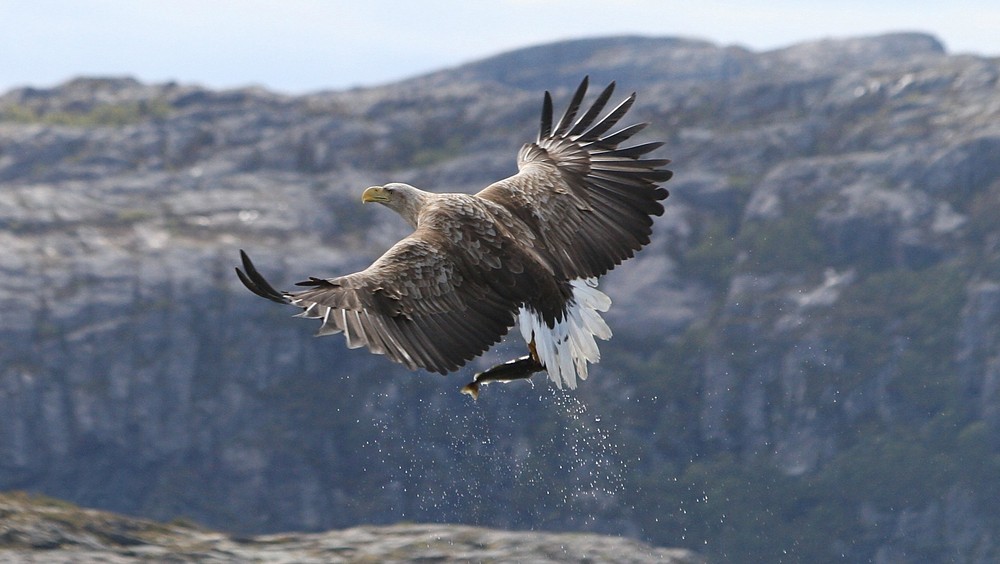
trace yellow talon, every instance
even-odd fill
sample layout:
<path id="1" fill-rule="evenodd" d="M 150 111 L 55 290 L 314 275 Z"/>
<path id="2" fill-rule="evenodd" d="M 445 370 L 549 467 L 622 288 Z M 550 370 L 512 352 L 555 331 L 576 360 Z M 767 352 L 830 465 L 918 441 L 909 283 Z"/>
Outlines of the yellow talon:
<path id="1" fill-rule="evenodd" d="M 528 343 L 528 346 L 532 359 L 539 364 L 541 364 L 541 360 L 538 356 L 534 338 Z"/>

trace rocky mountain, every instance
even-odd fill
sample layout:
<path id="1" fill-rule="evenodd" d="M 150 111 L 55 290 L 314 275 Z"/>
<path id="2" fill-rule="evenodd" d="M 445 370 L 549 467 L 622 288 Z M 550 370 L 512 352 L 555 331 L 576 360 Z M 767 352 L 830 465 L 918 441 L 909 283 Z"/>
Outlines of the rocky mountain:
<path id="1" fill-rule="evenodd" d="M 321 533 L 290 533 L 250 536 L 233 536 L 180 522 L 166 524 L 77 507 L 61 501 L 14 493 L 0 496 L 0 562 L 97 563 L 169 562 L 226 563 L 306 563 L 327 564 L 358 562 L 471 562 L 510 561 L 543 563 L 592 561 L 639 562 L 662 562 L 668 564 L 698 564 L 704 561 L 687 550 L 655 548 L 629 539 L 577 533 L 552 534 L 493 530 L 469 526 L 402 524 L 381 527 L 367 526 Z"/>
<path id="2" fill-rule="evenodd" d="M 51 89 L 18 89 L 0 96 L 0 488 L 33 491 L 91 506 L 163 520 L 182 518 L 242 535 L 411 522 L 448 522 L 513 529 L 603 532 L 697 550 L 718 561 L 994 562 L 1000 555 L 1000 525 L 990 501 L 1000 488 L 1000 181 L 1000 60 L 948 53 L 936 39 L 915 33 L 808 43 L 761 53 L 692 40 L 622 37 L 542 45 L 382 87 L 290 97 L 259 90 L 212 91 L 186 84 L 142 84 L 126 78 L 81 78 Z M 478 367 L 523 353 L 516 338 L 457 376 L 411 374 L 380 357 L 346 349 L 341 338 L 308 339 L 314 327 L 242 290 L 232 271 L 242 247 L 277 284 L 360 269 L 406 231 L 395 214 L 359 205 L 362 188 L 396 179 L 439 191 L 473 191 L 514 171 L 515 151 L 535 135 L 543 88 L 563 104 L 583 74 L 639 92 L 635 118 L 652 123 L 642 140 L 667 140 L 660 153 L 674 160 L 671 195 L 650 247 L 607 277 L 603 287 L 616 303 L 607 317 L 616 334 L 589 380 L 575 392 L 556 392 L 540 381 L 489 386 L 476 404 L 456 391 Z"/>

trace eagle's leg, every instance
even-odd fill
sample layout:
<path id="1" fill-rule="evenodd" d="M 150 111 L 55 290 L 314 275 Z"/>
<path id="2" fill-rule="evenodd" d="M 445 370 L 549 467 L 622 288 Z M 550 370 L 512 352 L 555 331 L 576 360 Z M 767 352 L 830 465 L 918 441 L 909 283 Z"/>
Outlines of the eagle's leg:
<path id="1" fill-rule="evenodd" d="M 531 354 L 505 362 L 475 375 L 473 381 L 462 388 L 461 392 L 470 395 L 474 400 L 478 398 L 480 384 L 495 381 L 507 382 L 519 379 L 525 379 L 540 371 L 544 370 L 544 366 L 538 361 L 534 354 Z M 533 353 L 535 348 L 531 347 Z"/>
<path id="2" fill-rule="evenodd" d="M 530 355 L 535 361 L 537 363 L 541 366 L 541 362 L 537 352 L 536 345 L 533 337 L 528 344 Z"/>

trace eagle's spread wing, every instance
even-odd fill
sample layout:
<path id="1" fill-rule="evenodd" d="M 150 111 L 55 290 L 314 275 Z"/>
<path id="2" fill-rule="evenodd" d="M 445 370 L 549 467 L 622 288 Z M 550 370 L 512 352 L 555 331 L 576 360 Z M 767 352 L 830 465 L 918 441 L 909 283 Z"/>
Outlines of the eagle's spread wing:
<path id="1" fill-rule="evenodd" d="M 578 120 L 577 115 L 589 84 L 585 78 L 575 93 L 567 110 L 554 129 L 551 95 L 546 91 L 538 140 L 523 146 L 518 157 L 519 173 L 493 184 L 476 195 L 505 207 L 530 226 L 539 237 L 566 279 L 588 278 L 602 275 L 649 243 L 653 217 L 664 213 L 661 201 L 668 197 L 668 190 L 656 186 L 672 177 L 672 171 L 662 169 L 670 160 L 643 158 L 663 143 L 646 143 L 624 148 L 618 146 L 648 125 L 640 123 L 607 134 L 632 106 L 635 93 L 598 120 L 613 91 L 614 83 L 610 84 Z"/>
<path id="2" fill-rule="evenodd" d="M 365 346 L 373 353 L 383 354 L 411 369 L 422 368 L 444 374 L 455 370 L 499 341 L 515 323 L 517 304 L 497 294 L 484 279 L 464 276 L 454 254 L 436 244 L 434 239 L 410 236 L 396 244 L 364 271 L 336 278 L 324 279 L 313 278 L 298 284 L 308 288 L 298 292 L 280 292 L 274 289 L 255 268 L 245 253 L 241 252 L 244 271 L 237 270 L 240 279 L 254 293 L 277 302 L 295 305 L 305 309 L 299 316 L 323 320 L 318 335 L 344 333 L 350 348 Z"/>

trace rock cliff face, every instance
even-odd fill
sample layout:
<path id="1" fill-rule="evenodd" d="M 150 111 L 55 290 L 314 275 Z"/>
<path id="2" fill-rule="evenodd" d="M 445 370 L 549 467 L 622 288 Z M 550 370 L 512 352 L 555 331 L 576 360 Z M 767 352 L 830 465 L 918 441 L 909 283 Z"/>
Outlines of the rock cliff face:
<path id="1" fill-rule="evenodd" d="M 1000 525 L 986 501 L 1000 486 L 1000 229 L 1000 61 L 949 54 L 927 35 L 899 35 L 804 44 L 766 53 L 677 39 L 613 38 L 541 46 L 379 88 L 286 97 L 259 90 L 211 91 L 179 84 L 144 85 L 129 79 L 79 79 L 50 90 L 16 89 L 0 99 L 0 488 L 32 490 L 103 508 L 163 519 L 181 517 L 244 534 L 413 521 L 608 532 L 702 550 L 717 559 L 774 561 L 780 555 L 888 562 L 929 558 L 989 562 L 999 557 Z M 542 383 L 490 386 L 475 405 L 456 393 L 468 376 L 413 375 L 363 351 L 347 351 L 340 337 L 309 339 L 312 326 L 244 292 L 232 274 L 239 247 L 251 251 L 260 267 L 280 284 L 362 268 L 406 231 L 392 212 L 359 206 L 362 188 L 395 179 L 438 191 L 472 191 L 513 172 L 517 147 L 534 137 L 542 89 L 564 100 L 583 74 L 639 92 L 636 116 L 653 123 L 645 139 L 664 139 L 677 176 L 651 246 L 606 279 L 615 334 L 591 380 L 575 393 L 555 393 Z M 479 364 L 522 353 L 513 341 Z"/>

